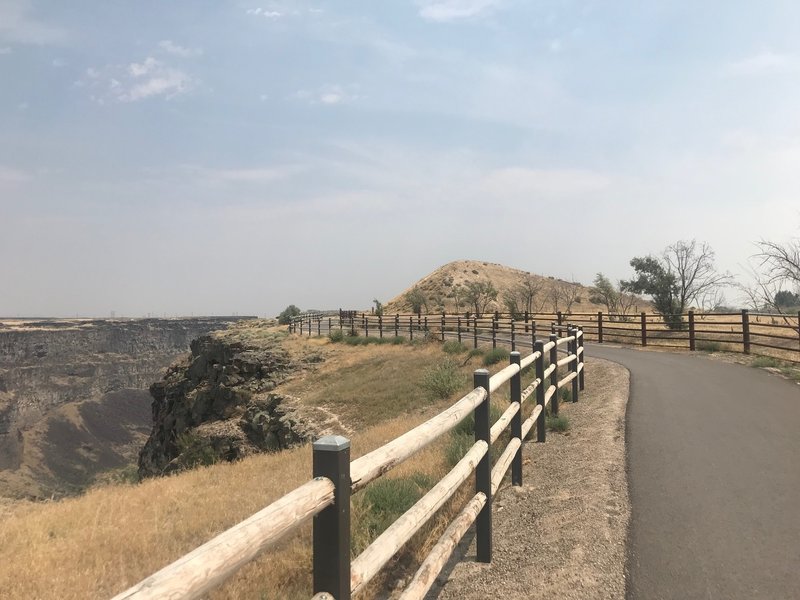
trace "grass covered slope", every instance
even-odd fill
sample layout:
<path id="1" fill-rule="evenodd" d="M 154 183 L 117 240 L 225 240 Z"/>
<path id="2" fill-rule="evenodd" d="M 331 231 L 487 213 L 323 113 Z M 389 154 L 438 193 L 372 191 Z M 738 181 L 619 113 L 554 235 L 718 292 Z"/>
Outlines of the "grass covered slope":
<path id="1" fill-rule="evenodd" d="M 0 504 L 0 596 L 14 598 L 65 598 L 110 597 L 151 574 L 300 485 L 311 478 L 311 451 L 306 446 L 278 453 L 254 455 L 234 463 L 220 463 L 167 477 L 150 479 L 138 484 L 118 484 L 95 488 L 80 497 L 45 503 L 20 502 Z M 436 343 L 406 344 L 402 346 L 352 346 L 290 336 L 281 342 L 302 369 L 274 390 L 293 395 L 301 403 L 329 417 L 328 428 L 351 436 L 353 458 L 384 444 L 443 409 L 471 387 L 471 371 L 483 365 L 480 356 L 450 356 Z M 441 477 L 448 468 L 447 447 L 451 441 L 446 437 L 353 498 L 353 548 L 358 552 Z M 248 566 L 212 596 L 222 598 L 308 598 L 310 591 L 310 526 Z M 409 544 L 412 553 L 422 553 L 431 543 L 427 540 L 446 527 L 447 506 L 428 529 Z M 420 385 L 423 378 L 443 365 L 451 385 L 445 388 Z M 275 334 L 250 324 L 239 332 L 227 332 L 225 336 L 256 338 Z M 374 588 L 383 588 L 387 581 L 377 580 Z M 497 394 L 498 403 L 508 402 Z"/>
<path id="2" fill-rule="evenodd" d="M 590 289 L 580 284 L 568 282 L 552 277 L 543 276 L 499 264 L 472 260 L 461 260 L 449 263 L 435 270 L 386 303 L 384 308 L 387 314 L 411 312 L 412 307 L 407 297 L 408 293 L 415 289 L 422 293 L 427 302 L 427 312 L 439 312 L 444 309 L 449 312 L 464 312 L 473 310 L 464 299 L 464 290 L 469 283 L 490 281 L 498 292 L 497 299 L 488 305 L 488 311 L 508 312 L 503 299 L 505 295 L 513 292 L 524 280 L 530 280 L 532 286 L 539 289 L 532 303 L 532 312 L 549 312 L 565 309 L 565 300 L 559 297 L 565 288 L 574 290 L 576 299 L 572 307 L 572 312 L 595 312 L 604 308 L 589 301 Z"/>

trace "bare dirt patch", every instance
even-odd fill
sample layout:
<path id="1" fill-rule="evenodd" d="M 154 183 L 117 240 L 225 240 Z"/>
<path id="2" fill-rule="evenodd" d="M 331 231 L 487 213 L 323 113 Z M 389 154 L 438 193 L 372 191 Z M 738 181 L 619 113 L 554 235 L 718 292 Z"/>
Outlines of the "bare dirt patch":
<path id="1" fill-rule="evenodd" d="M 629 372 L 621 365 L 593 358 L 586 366 L 586 388 L 578 403 L 562 404 L 561 414 L 569 417 L 570 429 L 564 434 L 549 432 L 546 444 L 528 443 L 524 450 L 524 487 L 513 489 L 507 482 L 494 498 L 494 556 L 490 565 L 476 563 L 474 539 L 451 572 L 440 577 L 439 588 L 431 591 L 430 598 L 449 599 L 517 598 L 620 599 L 625 598 L 625 543 L 630 512 L 625 467 L 625 413 L 629 391 Z"/>

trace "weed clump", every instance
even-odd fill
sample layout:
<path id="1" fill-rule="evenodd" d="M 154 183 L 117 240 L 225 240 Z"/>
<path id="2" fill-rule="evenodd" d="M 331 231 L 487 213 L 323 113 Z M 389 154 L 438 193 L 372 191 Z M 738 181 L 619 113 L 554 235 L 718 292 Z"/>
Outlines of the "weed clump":
<path id="1" fill-rule="evenodd" d="M 490 366 L 502 361 L 505 360 L 507 361 L 509 357 L 509 351 L 504 348 L 494 348 L 485 354 L 483 358 L 483 362 L 484 366 Z"/>
<path id="2" fill-rule="evenodd" d="M 717 342 L 706 340 L 698 340 L 696 344 L 696 349 L 700 351 L 709 352 L 717 352 L 721 350 L 721 345 Z"/>
<path id="3" fill-rule="evenodd" d="M 353 556 L 357 556 L 379 535 L 419 500 L 435 483 L 432 477 L 422 473 L 416 473 L 408 477 L 398 478 L 382 478 L 372 483 L 360 494 L 353 499 L 356 511 L 361 514 L 353 533 Z"/>
<path id="4" fill-rule="evenodd" d="M 332 343 L 339 343 L 343 341 L 345 336 L 344 331 L 340 329 L 338 330 L 334 329 L 329 332 L 328 337 Z"/>
<path id="5" fill-rule="evenodd" d="M 448 340 L 442 344 L 442 349 L 445 353 L 450 354 L 460 354 L 467 351 L 467 347 L 462 343 L 456 340 Z"/>
<path id="6" fill-rule="evenodd" d="M 420 385 L 435 399 L 446 399 L 454 393 L 465 384 L 465 377 L 461 372 L 457 363 L 451 359 L 448 359 L 430 368 L 423 373 Z"/>
<path id="7" fill-rule="evenodd" d="M 559 432 L 563 432 L 567 431 L 570 427 L 569 419 L 565 416 L 557 415 L 546 415 L 546 425 L 548 430 L 553 431 Z"/>

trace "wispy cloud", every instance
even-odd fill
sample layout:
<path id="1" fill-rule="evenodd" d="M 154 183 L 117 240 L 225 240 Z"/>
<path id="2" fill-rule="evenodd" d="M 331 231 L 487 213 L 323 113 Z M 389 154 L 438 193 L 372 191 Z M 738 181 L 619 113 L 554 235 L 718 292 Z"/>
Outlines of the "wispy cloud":
<path id="1" fill-rule="evenodd" d="M 84 79 L 75 84 L 79 86 L 88 86 L 92 91 L 92 99 L 101 104 L 111 101 L 127 103 L 159 97 L 170 99 L 191 91 L 198 82 L 186 72 L 169 65 L 150 55 L 140 62 L 134 62 L 124 66 L 116 65 L 103 68 L 88 68 Z"/>
<path id="2" fill-rule="evenodd" d="M 266 9 L 264 8 L 258 7 L 246 10 L 247 14 L 255 16 L 259 16 L 270 19 L 278 19 L 286 14 L 279 11 Z"/>
<path id="3" fill-rule="evenodd" d="M 16 168 L 0 165 L 0 184 L 18 184 L 27 182 L 31 180 L 31 176 L 25 171 Z"/>
<path id="4" fill-rule="evenodd" d="M 57 44 L 65 42 L 68 37 L 67 33 L 64 29 L 47 23 L 34 16 L 30 0 L 3 0 L 0 4 L 0 41 L 10 43 L 41 45 Z"/>
<path id="5" fill-rule="evenodd" d="M 0 47 L 0 55 L 6 55 L 11 54 L 12 50 L 10 47 Z"/>
<path id="6" fill-rule="evenodd" d="M 764 51 L 754 55 L 728 64 L 724 70 L 727 75 L 752 76 L 767 74 L 776 74 L 797 73 L 800 69 L 800 56 L 792 54 L 777 53 L 772 51 Z"/>
<path id="7" fill-rule="evenodd" d="M 418 3 L 420 16 L 427 20 L 439 22 L 446 22 L 464 19 L 468 19 L 486 15 L 498 8 L 501 3 L 499 0 L 419 0 Z"/>
<path id="8" fill-rule="evenodd" d="M 293 97 L 311 104 L 316 104 L 333 105 L 349 103 L 357 100 L 361 97 L 355 89 L 355 86 L 327 85 L 314 91 L 306 90 L 298 90 Z"/>
<path id="9" fill-rule="evenodd" d="M 204 53 L 201 48 L 192 48 L 179 45 L 170 40 L 163 40 L 157 45 L 164 51 L 170 54 L 184 58 L 192 58 L 200 56 Z"/>

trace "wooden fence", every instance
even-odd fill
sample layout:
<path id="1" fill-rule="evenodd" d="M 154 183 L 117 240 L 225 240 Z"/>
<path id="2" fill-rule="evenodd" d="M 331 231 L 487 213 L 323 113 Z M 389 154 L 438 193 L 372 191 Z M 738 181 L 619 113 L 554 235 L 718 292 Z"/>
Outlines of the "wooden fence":
<path id="1" fill-rule="evenodd" d="M 313 517 L 313 600 L 347 600 L 362 589 L 475 472 L 475 491 L 432 549 L 401 596 L 402 600 L 422 599 L 465 533 L 474 522 L 478 562 L 492 561 L 492 499 L 509 467 L 513 486 L 523 485 L 522 445 L 535 425 L 537 442 L 546 441 L 545 414 L 548 407 L 556 416 L 559 411 L 558 390 L 570 384 L 573 402 L 584 388 L 584 333 L 579 327 L 566 326 L 566 337 L 550 332 L 547 342 L 535 340 L 533 352 L 523 358 L 519 351 L 511 351 L 509 365 L 492 376 L 484 368 L 474 371 L 474 389 L 444 411 L 383 446 L 350 462 L 350 441 L 340 436 L 326 436 L 313 443 L 313 479 L 113 599 L 200 598 L 236 572 L 239 568 Z M 452 429 L 470 414 L 475 414 L 475 442 L 456 465 L 415 504 L 384 531 L 357 558 L 350 560 L 350 497 Z M 492 425 L 489 408 L 491 395 L 506 382 L 510 382 L 510 405 Z M 490 448 L 510 426 L 510 440 L 493 465 Z M 532 366 L 536 377 L 523 386 L 523 376 Z"/>
<path id="2" fill-rule="evenodd" d="M 468 314 L 401 314 L 377 316 L 373 314 L 341 310 L 338 316 L 310 316 L 293 320 L 289 331 L 321 335 L 337 328 L 345 332 L 380 337 L 389 335 L 418 336 L 427 335 L 441 339 L 452 338 L 478 346 L 479 341 L 489 342 L 495 347 L 499 341 L 510 342 L 513 349 L 519 344 L 532 348 L 545 323 L 545 335 L 568 322 L 584 329 L 587 341 L 697 350 L 724 350 L 771 357 L 800 364 L 800 315 L 752 313 L 745 309 L 734 313 L 696 313 L 692 310 L 682 316 L 683 328 L 676 330 L 670 329 L 661 315 L 642 312 L 638 314 L 580 313 L 565 314 L 561 312 L 513 315 L 506 313 L 489 313 L 478 317 Z"/>

